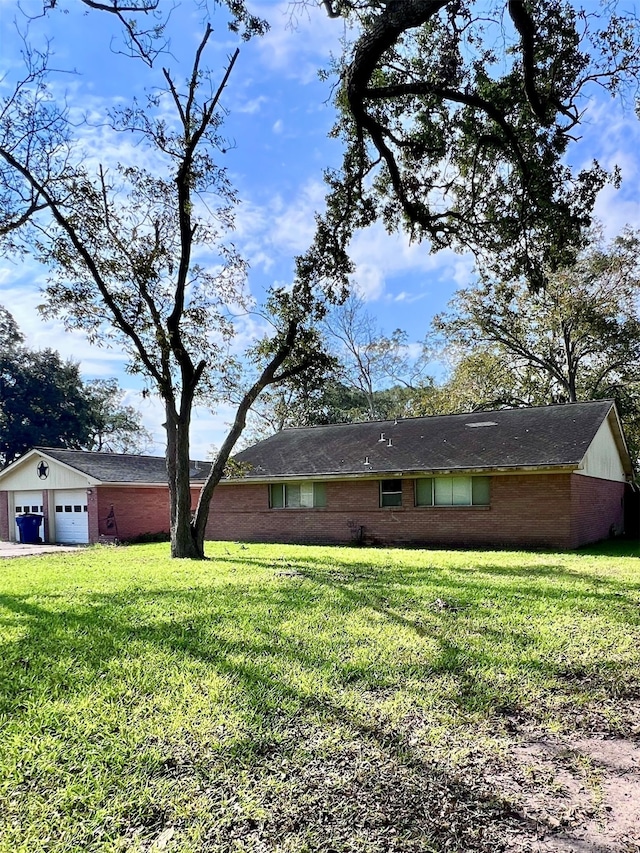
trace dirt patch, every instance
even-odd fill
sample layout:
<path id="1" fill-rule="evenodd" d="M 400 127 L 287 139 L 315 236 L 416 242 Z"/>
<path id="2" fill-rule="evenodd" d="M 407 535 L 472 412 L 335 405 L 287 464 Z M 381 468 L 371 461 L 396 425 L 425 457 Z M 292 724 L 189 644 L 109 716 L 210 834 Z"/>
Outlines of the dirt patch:
<path id="1" fill-rule="evenodd" d="M 627 709 L 632 715 L 628 735 L 588 734 L 581 733 L 554 735 L 546 734 L 517 743 L 506 749 L 504 763 L 485 780 L 495 786 L 496 794 L 510 802 L 519 821 L 507 831 L 507 849 L 513 853 L 640 853 L 640 738 L 640 702 Z"/>

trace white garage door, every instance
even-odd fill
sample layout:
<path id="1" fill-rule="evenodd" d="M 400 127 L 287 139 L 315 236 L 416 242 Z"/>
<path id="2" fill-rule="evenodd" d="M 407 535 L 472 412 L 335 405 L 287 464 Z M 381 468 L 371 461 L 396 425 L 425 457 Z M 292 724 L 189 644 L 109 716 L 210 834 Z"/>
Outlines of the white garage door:
<path id="1" fill-rule="evenodd" d="M 69 544 L 84 543 L 89 542 L 88 527 L 88 511 L 86 490 L 59 490 L 54 493 L 55 507 L 55 520 L 56 542 Z"/>
<path id="2" fill-rule="evenodd" d="M 21 515 L 25 513 L 43 514 L 42 491 L 14 491 L 15 515 Z M 18 528 L 16 523 L 15 528 L 15 537 L 16 541 L 20 541 L 20 537 Z M 41 526 L 39 530 L 39 535 L 43 536 L 43 527 Z"/>

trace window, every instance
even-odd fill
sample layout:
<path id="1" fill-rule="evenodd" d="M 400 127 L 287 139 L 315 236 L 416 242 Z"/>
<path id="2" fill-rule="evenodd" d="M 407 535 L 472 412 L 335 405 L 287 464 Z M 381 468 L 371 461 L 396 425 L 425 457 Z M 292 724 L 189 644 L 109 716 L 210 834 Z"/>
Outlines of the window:
<path id="1" fill-rule="evenodd" d="M 471 504 L 471 478 L 467 477 L 444 477 L 440 478 L 434 478 L 434 504 L 437 506 L 462 506 Z"/>
<path id="2" fill-rule="evenodd" d="M 402 480 L 398 479 L 382 480 L 380 486 L 380 507 L 402 507 Z"/>
<path id="3" fill-rule="evenodd" d="M 490 502 L 490 483 L 491 481 L 489 477 L 472 477 L 472 501 L 473 505 L 489 506 Z"/>
<path id="4" fill-rule="evenodd" d="M 307 482 L 303 483 L 288 483 L 270 484 L 269 489 L 269 500 L 271 508 L 321 508 L 326 506 L 326 495 L 325 484 L 321 482 L 313 483 Z"/>
<path id="5" fill-rule="evenodd" d="M 420 478 L 415 481 L 415 506 L 433 506 L 433 478 Z"/>
<path id="6" fill-rule="evenodd" d="M 488 506 L 490 502 L 490 477 L 435 477 L 433 478 L 420 478 L 415 481 L 415 506 Z"/>

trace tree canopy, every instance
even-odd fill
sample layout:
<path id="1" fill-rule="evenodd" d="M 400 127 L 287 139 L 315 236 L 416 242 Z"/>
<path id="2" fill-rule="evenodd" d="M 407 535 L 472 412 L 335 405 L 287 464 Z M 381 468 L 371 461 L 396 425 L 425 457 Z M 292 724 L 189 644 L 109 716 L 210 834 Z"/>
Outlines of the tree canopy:
<path id="1" fill-rule="evenodd" d="M 140 452 L 150 437 L 140 423 L 140 415 L 133 408 L 122 404 L 123 393 L 115 379 L 83 381 L 77 363 L 65 360 L 53 349 L 29 350 L 13 317 L 4 307 L 0 306 L 0 466 L 8 464 L 34 446 L 62 447 L 76 449 L 127 451 Z"/>
<path id="2" fill-rule="evenodd" d="M 536 385 L 545 402 L 568 402 L 614 396 L 637 381 L 640 365 L 640 319 L 637 314 L 640 294 L 639 234 L 628 231 L 608 244 L 597 234 L 572 266 L 552 273 L 544 290 L 532 295 L 525 284 L 484 279 L 478 286 L 458 291 L 447 313 L 436 317 L 434 325 L 448 343 L 458 346 L 464 353 L 489 352 L 506 368 L 515 382 L 513 396 L 482 401 L 491 405 L 540 401 L 532 398 L 532 385 Z"/>
<path id="3" fill-rule="evenodd" d="M 329 191 L 327 212 L 319 223 L 316 247 L 307 257 L 306 273 L 331 272 L 346 279 L 351 269 L 347 247 L 354 230 L 380 219 L 390 230 L 405 229 L 414 240 L 428 240 L 434 251 L 446 246 L 473 252 L 481 268 L 491 267 L 509 281 L 523 277 L 538 288 L 550 271 L 569 265 L 582 245 L 596 195 L 606 181 L 618 179 L 595 162 L 585 168 L 572 169 L 567 158 L 572 143 L 589 130 L 584 120 L 589 96 L 597 88 L 614 94 L 626 85 L 635 85 L 640 67 L 638 23 L 633 13 L 618 12 L 615 4 L 605 4 L 599 12 L 586 12 L 578 3 L 516 0 L 486 3 L 451 0 L 407 0 L 403 2 L 323 0 L 329 16 L 350 20 L 356 33 L 333 68 L 341 82 L 335 98 L 340 117 L 333 132 L 345 146 L 342 168 L 328 173 Z"/>
<path id="4" fill-rule="evenodd" d="M 325 358 L 313 326 L 324 311 L 322 293 L 303 279 L 273 290 L 260 310 L 265 339 L 244 358 L 233 346 L 240 316 L 255 308 L 246 288 L 247 264 L 232 242 L 237 195 L 220 160 L 225 147 L 220 99 L 239 54 L 237 48 L 217 75 L 207 70 L 214 28 L 206 21 L 185 80 L 156 64 L 168 20 L 145 30 L 145 14 L 160 12 L 160 4 L 138 0 L 129 5 L 116 0 L 105 8 L 86 2 L 95 11 L 127 13 L 122 37 L 131 52 L 149 65 L 149 94 L 145 104 L 133 101 L 100 117 L 102 128 L 130 138 L 147 155 L 112 164 L 85 161 L 81 135 L 68 107 L 53 98 L 47 86 L 50 74 L 49 54 L 26 50 L 27 73 L 4 99 L 0 120 L 0 186 L 5 246 L 34 254 L 51 272 L 45 292 L 47 313 L 63 318 L 67 328 L 82 330 L 92 342 L 116 346 L 128 357 L 128 369 L 146 377 L 149 388 L 163 400 L 167 441 L 166 458 L 171 510 L 171 555 L 204 558 L 204 536 L 211 497 L 246 422 L 247 413 L 264 389 L 312 368 L 321 372 Z M 236 415 L 193 509 L 190 483 L 190 426 L 194 403 L 234 399 Z M 244 37 L 262 30 L 263 24 L 240 3 L 229 3 L 231 29 Z"/>

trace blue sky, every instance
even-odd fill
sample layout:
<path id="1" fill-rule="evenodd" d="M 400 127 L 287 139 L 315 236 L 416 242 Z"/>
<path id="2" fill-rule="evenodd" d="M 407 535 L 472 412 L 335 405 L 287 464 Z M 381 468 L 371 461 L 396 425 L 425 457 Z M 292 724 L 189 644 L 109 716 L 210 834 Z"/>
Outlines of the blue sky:
<path id="1" fill-rule="evenodd" d="M 237 216 L 237 243 L 250 262 L 249 286 L 257 299 L 268 285 L 291 281 L 293 256 L 304 251 L 313 237 L 314 213 L 323 207 L 322 169 L 339 163 L 340 143 L 326 138 L 334 119 L 330 104 L 331 82 L 320 82 L 316 69 L 327 64 L 332 51 L 338 52 L 343 23 L 328 19 L 321 9 L 309 6 L 292 22 L 290 3 L 268 3 L 252 8 L 271 22 L 269 35 L 244 45 L 222 101 L 229 113 L 224 132 L 234 143 L 224 159 L 242 200 Z M 443 309 L 455 289 L 473 282 L 472 259 L 446 252 L 431 256 L 428 245 L 410 245 L 402 235 L 389 236 L 377 225 L 355 237 L 351 252 L 358 269 L 354 281 L 386 333 L 400 326 L 416 341 L 422 338 L 434 313 Z M 54 86 L 75 108 L 97 113 L 107 106 L 125 101 L 159 79 L 144 66 L 113 52 L 110 45 L 119 32 L 111 16 L 85 13 L 77 0 L 59 1 L 68 12 L 57 11 L 28 25 L 34 40 L 50 37 L 57 67 L 78 73 L 57 75 Z M 85 378 L 117 376 L 128 393 L 127 401 L 141 410 L 144 421 L 156 439 L 152 452 L 163 453 L 162 410 L 156 401 L 140 398 L 140 381 L 124 373 L 124 359 L 119 353 L 90 346 L 81 335 L 66 333 L 58 322 L 43 320 L 36 310 L 47 271 L 28 260 L 0 260 L 0 300 L 14 315 L 32 347 L 55 347 L 65 356 L 79 361 Z M 591 105 L 583 140 L 572 155 L 576 164 L 598 157 L 606 168 L 618 163 L 624 177 L 621 189 L 605 188 L 596 211 L 611 237 L 627 223 L 640 226 L 639 162 L 640 126 L 629 103 L 603 101 Z M 173 10 L 171 21 L 172 55 L 163 61 L 175 74 L 185 73 L 203 31 L 202 19 L 187 0 Z M 25 23 L 14 0 L 0 0 L 0 65 L 7 76 L 0 88 L 8 86 L 20 63 L 20 43 L 14 21 Z M 221 440 L 231 413 L 222 405 L 214 415 L 199 409 L 195 417 L 192 438 L 193 455 L 202 457 Z M 210 68 L 222 70 L 236 44 L 220 18 L 214 18 L 215 38 L 208 55 Z M 116 159 L 118 153 L 97 137 L 92 143 L 104 160 Z M 37 14 L 43 0 L 23 0 L 22 8 Z"/>

